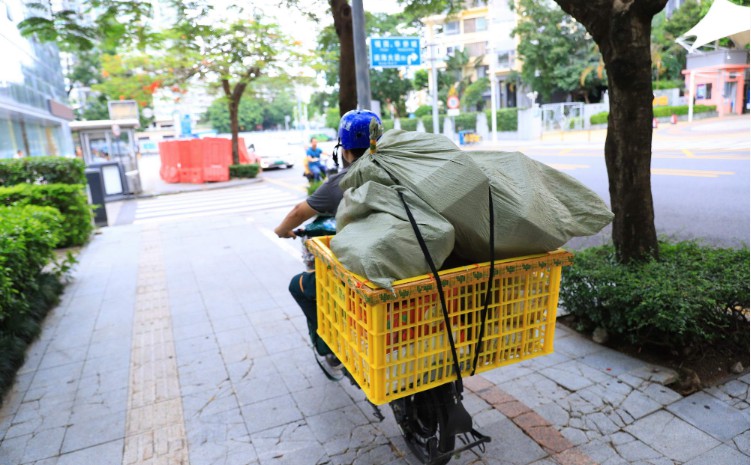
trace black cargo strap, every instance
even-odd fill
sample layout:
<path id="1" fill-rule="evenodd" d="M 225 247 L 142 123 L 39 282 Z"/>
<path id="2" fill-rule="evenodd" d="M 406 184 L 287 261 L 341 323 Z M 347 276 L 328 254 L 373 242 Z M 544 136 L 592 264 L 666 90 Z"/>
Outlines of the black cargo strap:
<path id="1" fill-rule="evenodd" d="M 457 389 L 460 394 L 463 392 L 463 383 L 455 343 L 453 337 L 450 320 L 445 299 L 442 283 L 436 267 L 433 261 L 423 237 L 408 205 L 401 191 L 396 190 L 404 206 L 407 215 L 427 263 L 436 282 L 438 292 L 445 324 L 447 335 L 449 341 L 453 359 L 453 364 L 457 379 Z M 399 181 L 374 158 L 373 159 L 374 164 L 378 166 L 386 172 L 395 185 L 400 185 Z"/>
<path id="2" fill-rule="evenodd" d="M 442 284 L 438 271 L 433 261 L 423 237 L 402 192 L 396 190 L 405 208 L 406 213 L 427 263 L 436 282 L 447 334 L 453 358 L 453 364 L 457 379 L 457 388 L 460 395 L 463 391 L 463 382 L 450 320 Z M 481 326 L 472 367 L 471 376 L 475 373 L 478 357 L 484 334 L 484 329 L 490 301 L 494 270 L 494 222 L 492 192 L 489 186 L 489 209 L 490 231 L 490 251 L 491 263 L 489 277 L 484 302 L 484 307 L 481 314 Z M 373 163 L 385 171 L 395 185 L 400 185 L 399 181 L 374 158 Z"/>
<path id="3" fill-rule="evenodd" d="M 490 262 L 489 275 L 481 317 L 480 331 L 474 354 L 474 358 L 470 375 L 471 376 L 475 374 L 484 336 L 484 331 L 490 302 L 493 283 L 494 273 L 494 215 L 492 191 L 489 186 L 489 209 L 490 237 L 489 242 Z"/>

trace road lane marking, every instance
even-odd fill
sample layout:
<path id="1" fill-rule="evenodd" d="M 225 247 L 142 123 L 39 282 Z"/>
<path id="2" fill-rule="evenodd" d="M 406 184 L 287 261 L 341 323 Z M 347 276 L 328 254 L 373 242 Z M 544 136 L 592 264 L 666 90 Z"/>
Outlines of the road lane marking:
<path id="1" fill-rule="evenodd" d="M 700 177 L 717 178 L 724 175 L 732 175 L 736 174 L 735 172 L 727 171 L 692 170 L 682 169 L 658 168 L 652 168 L 651 173 L 654 175 L 681 176 L 690 177 Z"/>

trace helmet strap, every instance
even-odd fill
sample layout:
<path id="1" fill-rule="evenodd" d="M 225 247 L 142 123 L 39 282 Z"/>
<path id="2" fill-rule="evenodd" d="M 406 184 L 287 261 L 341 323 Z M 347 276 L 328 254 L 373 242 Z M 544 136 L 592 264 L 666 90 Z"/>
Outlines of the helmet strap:
<path id="1" fill-rule="evenodd" d="M 335 166 L 338 171 L 339 168 L 339 162 L 338 155 L 339 149 L 341 146 L 341 139 L 339 138 L 337 143 L 334 148 L 332 152 L 332 156 Z"/>

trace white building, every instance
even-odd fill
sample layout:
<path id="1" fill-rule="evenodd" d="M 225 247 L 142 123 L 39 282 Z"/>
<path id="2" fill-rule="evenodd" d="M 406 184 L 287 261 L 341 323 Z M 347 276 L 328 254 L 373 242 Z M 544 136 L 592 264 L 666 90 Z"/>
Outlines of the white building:
<path id="1" fill-rule="evenodd" d="M 510 35 L 516 24 L 516 14 L 509 6 L 509 0 L 470 0 L 465 2 L 465 9 L 451 16 L 437 15 L 423 18 L 426 50 L 424 52 L 426 67 L 429 73 L 430 86 L 433 86 L 432 68 L 434 63 L 437 71 L 441 71 L 446 69 L 445 59 L 458 50 L 464 50 L 469 56 L 469 61 L 463 72 L 474 80 L 488 76 L 497 93 L 497 108 L 524 106 L 528 103 L 517 81 L 513 76 L 513 71 L 520 71 L 522 65 L 516 59 L 516 39 Z M 487 92 L 484 97 L 489 104 L 491 92 Z M 436 60 L 430 60 L 433 53 Z"/>

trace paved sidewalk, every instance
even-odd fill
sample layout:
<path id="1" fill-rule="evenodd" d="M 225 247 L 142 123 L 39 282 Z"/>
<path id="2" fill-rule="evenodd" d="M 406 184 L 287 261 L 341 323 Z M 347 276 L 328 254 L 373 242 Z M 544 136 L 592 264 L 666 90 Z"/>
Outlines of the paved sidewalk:
<path id="1" fill-rule="evenodd" d="M 287 292 L 288 279 L 302 268 L 288 241 L 283 249 L 267 227 L 277 218 L 217 216 L 210 221 L 187 221 L 148 226 L 133 225 L 104 228 L 81 253 L 76 270 L 60 304 L 46 319 L 41 337 L 29 348 L 27 360 L 0 412 L 0 465 L 67 465 L 174 464 L 208 465 L 307 464 L 415 464 L 387 407 L 383 423 L 376 420 L 362 393 L 347 382 L 328 382 L 314 362 L 302 313 Z M 466 404 L 478 428 L 493 439 L 484 455 L 467 451 L 450 463 L 460 464 L 566 465 L 571 464 L 749 464 L 749 433 L 748 372 L 720 386 L 684 398 L 662 385 L 675 375 L 599 346 L 559 325 L 555 354 L 495 370 L 467 380 Z"/>

